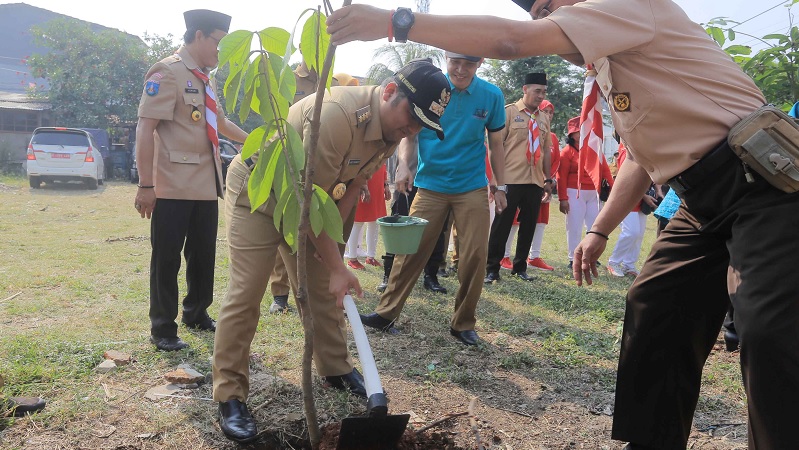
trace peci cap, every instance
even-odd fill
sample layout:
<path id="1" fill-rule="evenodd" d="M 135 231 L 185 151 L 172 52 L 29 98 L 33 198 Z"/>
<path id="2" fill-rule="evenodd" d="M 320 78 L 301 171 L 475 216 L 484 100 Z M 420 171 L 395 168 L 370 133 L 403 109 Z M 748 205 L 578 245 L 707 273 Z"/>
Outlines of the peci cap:
<path id="1" fill-rule="evenodd" d="M 513 0 L 514 4 L 515 3 L 522 8 L 525 12 L 529 12 L 532 8 L 535 2 L 535 0 Z"/>
<path id="2" fill-rule="evenodd" d="M 579 116 L 570 119 L 567 123 L 567 134 L 570 134 L 576 132 L 580 133 L 581 119 Z"/>
<path id="3" fill-rule="evenodd" d="M 454 59 L 465 59 L 472 62 L 479 62 L 482 58 L 483 57 L 475 56 L 471 56 L 453 52 L 446 51 L 445 54 L 446 57 Z"/>
<path id="4" fill-rule="evenodd" d="M 546 73 L 529 73 L 525 75 L 524 81 L 524 85 L 534 84 L 547 86 L 547 80 Z"/>
<path id="5" fill-rule="evenodd" d="M 197 9 L 184 12 L 184 18 L 187 30 L 198 29 L 218 29 L 228 34 L 231 20 L 231 16 L 214 11 L 203 9 Z"/>
<path id="6" fill-rule="evenodd" d="M 440 124 L 440 120 L 450 99 L 451 91 L 449 82 L 440 69 L 434 65 L 429 58 L 413 59 L 394 74 L 398 87 L 406 94 L 411 105 L 411 113 L 421 122 L 423 126 L 436 132 L 439 139 L 444 140 L 444 132 Z"/>

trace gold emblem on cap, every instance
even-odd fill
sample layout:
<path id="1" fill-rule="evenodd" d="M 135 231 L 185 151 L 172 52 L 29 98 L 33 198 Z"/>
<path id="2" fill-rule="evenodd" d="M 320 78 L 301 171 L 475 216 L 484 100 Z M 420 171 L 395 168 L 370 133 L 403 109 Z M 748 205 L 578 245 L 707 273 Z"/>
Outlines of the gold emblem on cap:
<path id="1" fill-rule="evenodd" d="M 440 103 L 442 107 L 446 108 L 449 102 L 452 94 L 445 89 L 443 89 L 441 93 L 440 99 Z"/>
<path id="2" fill-rule="evenodd" d="M 191 116 L 194 121 L 199 121 L 202 117 L 202 115 L 200 111 L 196 109 L 193 112 L 192 110 Z"/>
<path id="3" fill-rule="evenodd" d="M 431 104 L 429 109 L 435 114 L 440 117 L 441 117 L 444 112 L 445 107 L 434 101 Z"/>
<path id="4" fill-rule="evenodd" d="M 345 195 L 347 188 L 347 186 L 343 183 L 338 183 L 334 188 L 332 194 L 333 199 L 337 201 L 341 199 Z"/>
<path id="5" fill-rule="evenodd" d="M 613 94 L 613 100 L 614 108 L 619 112 L 626 112 L 630 110 L 631 104 L 630 98 L 628 93 L 620 93 L 616 94 Z"/>

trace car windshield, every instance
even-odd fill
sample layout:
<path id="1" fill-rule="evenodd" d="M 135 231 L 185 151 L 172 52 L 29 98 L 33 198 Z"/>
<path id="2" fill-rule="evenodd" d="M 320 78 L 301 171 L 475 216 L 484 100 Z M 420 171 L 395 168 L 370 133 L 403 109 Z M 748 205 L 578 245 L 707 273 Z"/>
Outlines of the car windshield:
<path id="1" fill-rule="evenodd" d="M 53 145 L 76 146 L 89 147 L 89 140 L 85 134 L 75 132 L 55 131 L 40 131 L 33 136 L 31 144 L 40 145 Z"/>

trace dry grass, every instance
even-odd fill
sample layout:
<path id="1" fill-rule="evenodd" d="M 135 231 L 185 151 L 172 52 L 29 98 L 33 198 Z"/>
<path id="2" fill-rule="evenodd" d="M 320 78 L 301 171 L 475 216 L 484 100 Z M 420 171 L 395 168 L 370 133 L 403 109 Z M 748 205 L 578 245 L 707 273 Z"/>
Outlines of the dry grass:
<path id="1" fill-rule="evenodd" d="M 155 351 L 149 343 L 148 298 L 149 222 L 139 218 L 132 207 L 135 187 L 123 182 L 110 182 L 93 192 L 73 185 L 30 190 L 24 178 L 0 178 L 0 372 L 6 380 L 4 395 L 41 395 L 49 401 L 43 413 L 0 424 L 0 449 L 204 449 L 237 448 L 219 432 L 209 386 L 179 394 L 188 398 L 169 398 L 153 403 L 142 395 L 152 386 L 163 384 L 163 374 L 186 361 L 202 372 L 209 373 L 213 335 L 180 329 L 191 350 L 169 354 Z M 452 296 L 432 296 L 418 287 L 410 298 L 399 324 L 404 332 L 400 336 L 370 335 L 384 384 L 392 400 L 391 412 L 413 411 L 412 424 L 420 427 L 446 414 L 466 410 L 471 396 L 478 396 L 481 436 L 495 449 L 621 448 L 609 436 L 624 291 L 630 280 L 604 277 L 591 289 L 579 289 L 567 278 L 563 217 L 554 211 L 543 247 L 548 261 L 559 266 L 553 274 L 539 274 L 537 282 L 506 281 L 486 289 L 478 309 L 478 329 L 487 344 L 466 349 L 447 335 Z M 296 448 L 304 434 L 298 386 L 302 331 L 295 314 L 271 316 L 265 300 L 251 360 L 254 393 L 249 400 L 265 438 L 255 448 Z M 736 355 L 718 351 L 710 356 L 691 440 L 692 449 L 745 449 L 746 426 L 721 428 L 713 435 L 701 431 L 719 423 L 745 423 L 745 404 Z M 323 422 L 332 422 L 365 409 L 360 401 L 317 385 L 317 402 Z M 227 252 L 223 230 L 219 234 L 213 317 L 227 288 Z M 138 362 L 103 376 L 93 371 L 109 348 L 131 353 Z M 460 447 L 473 449 L 474 441 L 466 417 L 443 423 L 437 430 L 450 435 Z M 369 268 L 358 275 L 369 294 L 361 307 L 366 312 L 378 302 L 374 289 L 382 277 L 381 269 Z M 451 278 L 441 280 L 452 293 L 458 282 Z M 650 229 L 645 248 L 655 235 Z"/>

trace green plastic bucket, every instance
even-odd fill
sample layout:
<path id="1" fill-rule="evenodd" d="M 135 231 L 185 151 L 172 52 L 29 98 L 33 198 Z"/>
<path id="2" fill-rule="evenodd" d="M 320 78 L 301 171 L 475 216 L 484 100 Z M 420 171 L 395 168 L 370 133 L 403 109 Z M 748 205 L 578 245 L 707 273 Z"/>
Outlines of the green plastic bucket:
<path id="1" fill-rule="evenodd" d="M 413 254 L 417 252 L 425 228 L 428 223 L 427 220 L 415 217 L 394 215 L 395 216 L 388 216 L 377 219 L 384 244 L 386 252 L 396 254 Z"/>

